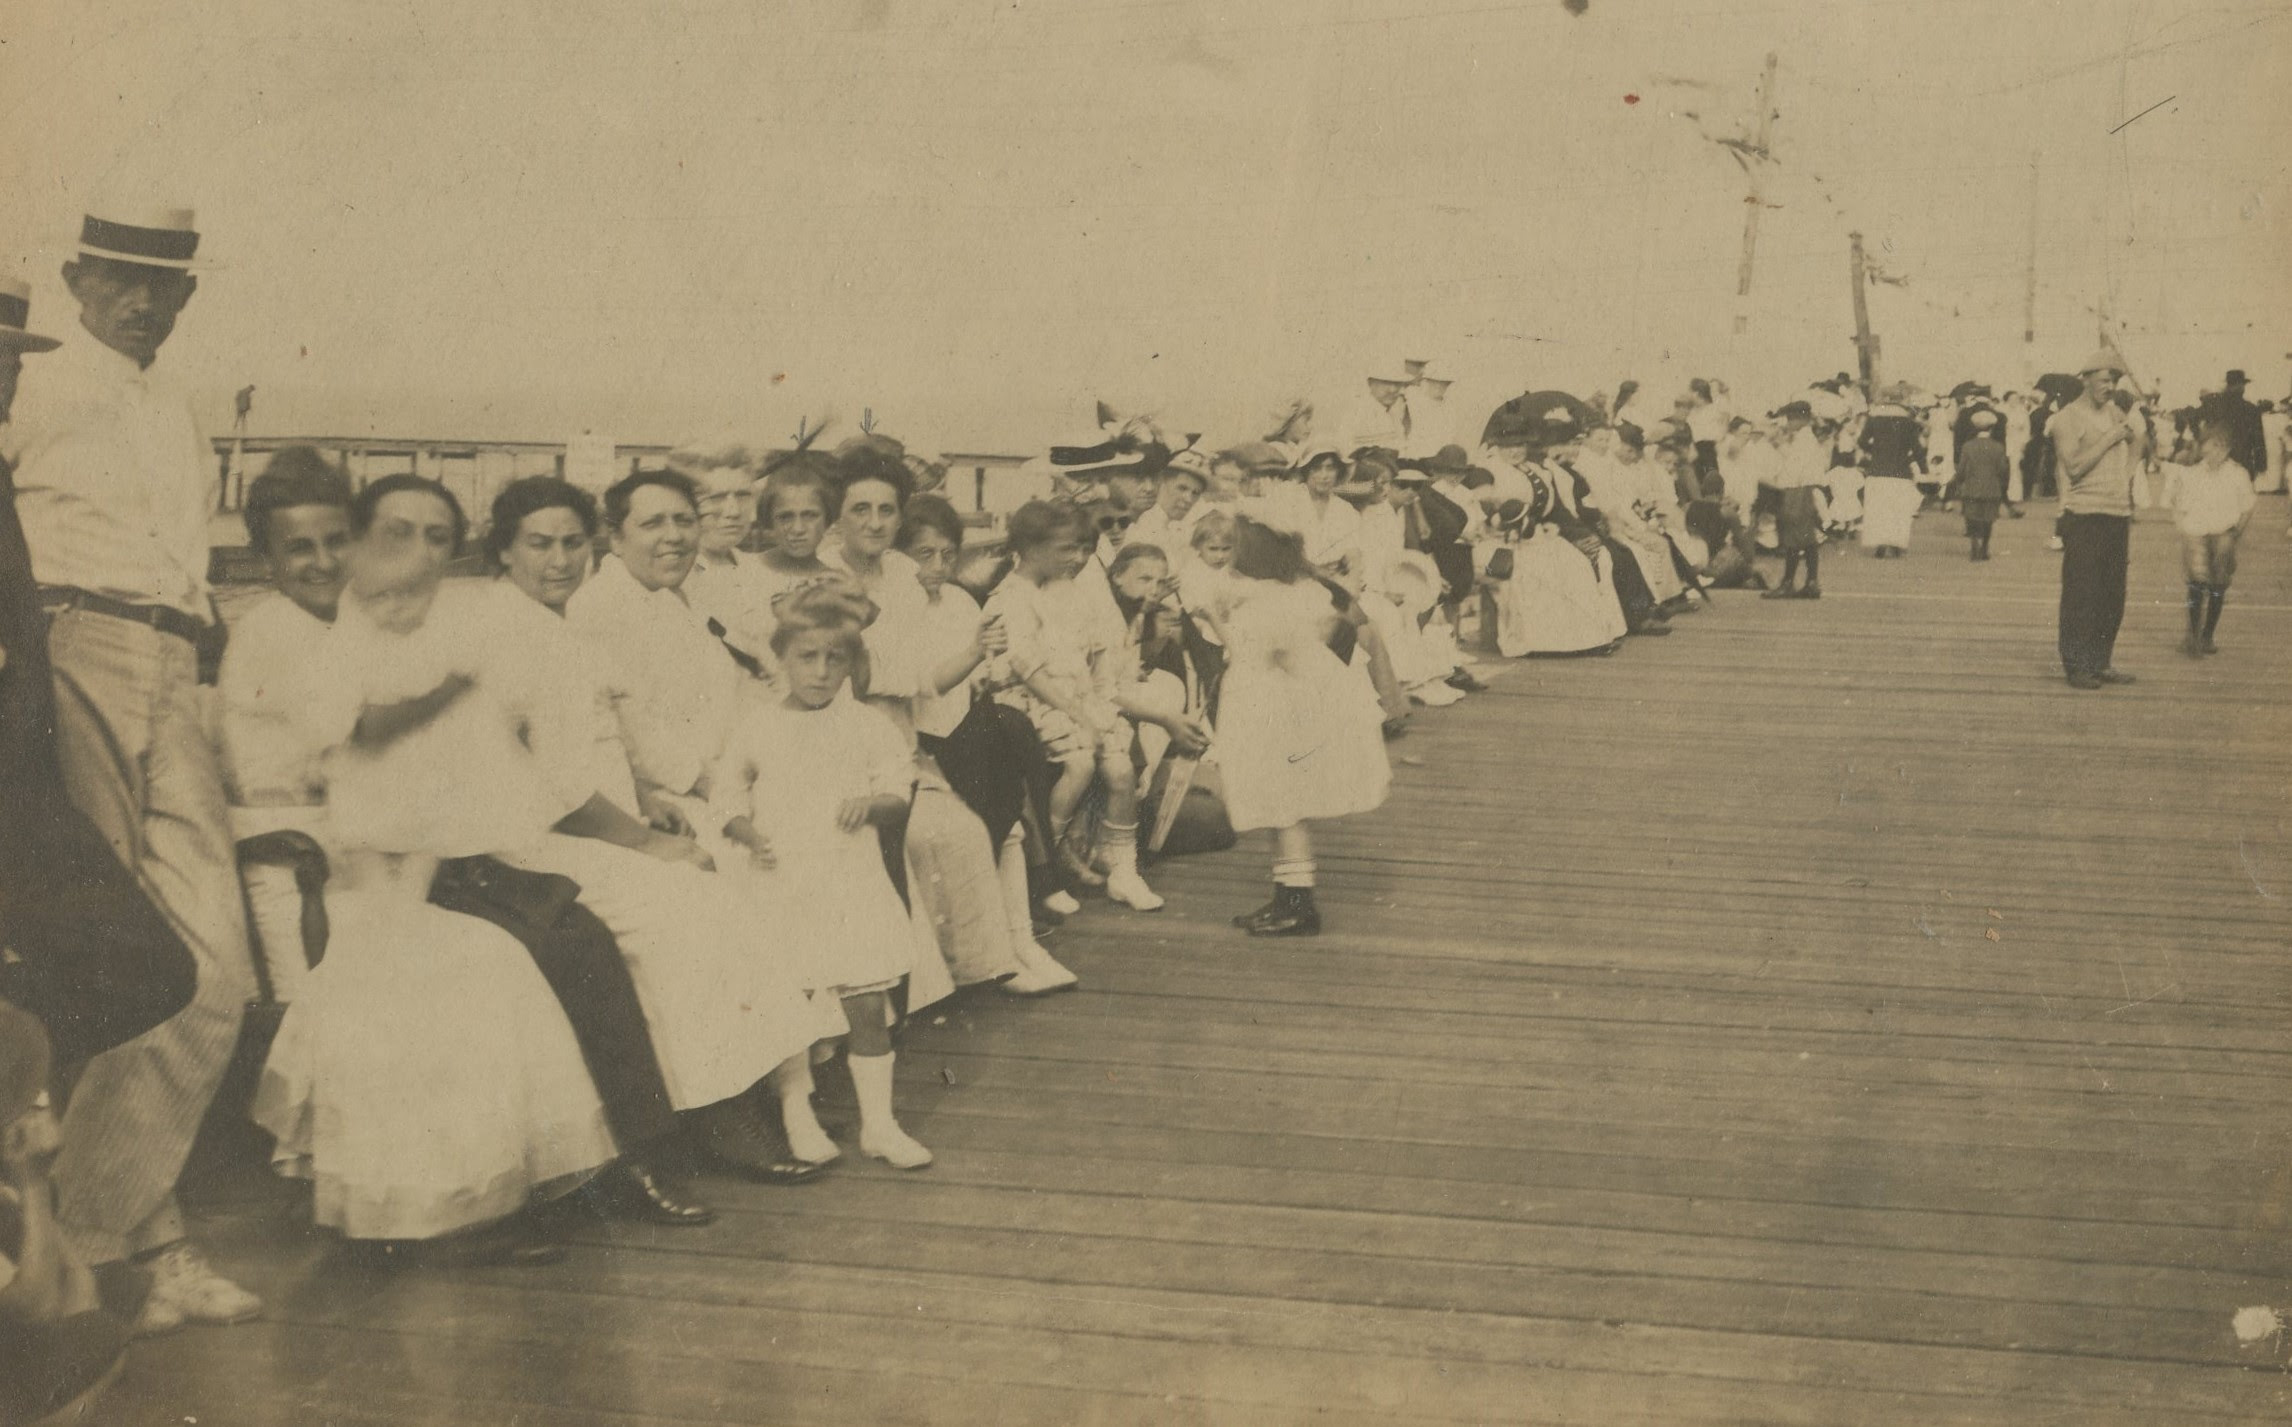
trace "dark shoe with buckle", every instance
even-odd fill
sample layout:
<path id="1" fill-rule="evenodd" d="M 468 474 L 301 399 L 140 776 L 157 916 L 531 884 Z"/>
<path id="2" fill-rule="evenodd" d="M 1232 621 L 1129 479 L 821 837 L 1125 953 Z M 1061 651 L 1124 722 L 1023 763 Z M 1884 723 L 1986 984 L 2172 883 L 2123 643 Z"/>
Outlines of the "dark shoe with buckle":
<path id="1" fill-rule="evenodd" d="M 1450 686 L 1468 694 L 1486 691 L 1489 685 L 1460 669 L 1455 671 L 1443 681 Z"/>
<path id="2" fill-rule="evenodd" d="M 757 1182 L 781 1185 L 802 1184 L 822 1176 L 828 1166 L 799 1159 L 775 1130 L 768 1128 L 745 1101 L 737 1097 L 699 1111 L 696 1138 L 701 1152 L 721 1167 Z"/>
<path id="3" fill-rule="evenodd" d="M 2072 688 L 2083 690 L 2098 690 L 2104 686 L 2102 678 L 2096 674 L 2078 671 L 2067 674 L 2067 681 Z"/>
<path id="4" fill-rule="evenodd" d="M 2137 676 L 2108 667 L 2100 671 L 2097 677 L 2103 684 L 2120 685 L 2130 685 L 2137 682 Z"/>
<path id="5" fill-rule="evenodd" d="M 583 1197 L 598 1214 L 671 1227 L 704 1227 L 716 1221 L 713 1209 L 685 1197 L 683 1191 L 673 1190 L 652 1168 L 634 1158 L 626 1158 L 607 1170 L 583 1190 Z"/>

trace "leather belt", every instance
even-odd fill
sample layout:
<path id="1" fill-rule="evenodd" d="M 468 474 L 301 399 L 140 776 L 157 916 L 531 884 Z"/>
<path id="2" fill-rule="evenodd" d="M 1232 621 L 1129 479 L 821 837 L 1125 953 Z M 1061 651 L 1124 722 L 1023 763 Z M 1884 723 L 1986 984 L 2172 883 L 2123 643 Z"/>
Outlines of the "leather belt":
<path id="1" fill-rule="evenodd" d="M 141 624 L 199 647 L 208 636 L 205 623 L 174 607 L 129 603 L 73 587 L 40 586 L 37 599 L 44 608 L 52 611 L 69 608 Z"/>

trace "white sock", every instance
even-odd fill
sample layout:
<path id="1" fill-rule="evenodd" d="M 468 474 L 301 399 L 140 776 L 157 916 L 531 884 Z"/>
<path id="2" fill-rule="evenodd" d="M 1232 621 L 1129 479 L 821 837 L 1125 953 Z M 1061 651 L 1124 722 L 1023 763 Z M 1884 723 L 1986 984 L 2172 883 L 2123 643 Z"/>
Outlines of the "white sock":
<path id="1" fill-rule="evenodd" d="M 861 1115 L 860 1141 L 862 1150 L 900 1168 L 919 1168 L 931 1161 L 931 1152 L 909 1136 L 894 1118 L 892 1106 L 896 1052 L 888 1052 L 879 1056 L 847 1055 Z"/>
<path id="2" fill-rule="evenodd" d="M 1273 865 L 1273 878 L 1276 885 L 1311 890 L 1316 884 L 1316 863 L 1312 857 L 1300 858 L 1276 858 Z"/>
<path id="3" fill-rule="evenodd" d="M 798 1158 L 815 1163 L 824 1163 L 837 1157 L 838 1149 L 819 1123 L 810 1102 L 814 1084 L 809 1053 L 800 1051 L 780 1064 L 772 1073 L 772 1082 L 780 1101 L 783 1125 L 792 1150 Z"/>
<path id="4" fill-rule="evenodd" d="M 1137 823 L 1121 824 L 1109 820 L 1102 823 L 1100 844 L 1105 853 L 1110 872 L 1137 873 Z"/>

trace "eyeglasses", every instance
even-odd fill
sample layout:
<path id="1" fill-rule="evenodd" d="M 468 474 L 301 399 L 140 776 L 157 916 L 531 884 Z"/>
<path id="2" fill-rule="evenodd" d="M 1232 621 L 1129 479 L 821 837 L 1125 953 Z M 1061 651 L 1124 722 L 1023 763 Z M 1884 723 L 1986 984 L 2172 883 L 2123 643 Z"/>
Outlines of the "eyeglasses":
<path id="1" fill-rule="evenodd" d="M 1134 523 L 1134 517 L 1125 514 L 1106 512 L 1096 516 L 1096 528 L 1102 534 L 1129 529 Z"/>

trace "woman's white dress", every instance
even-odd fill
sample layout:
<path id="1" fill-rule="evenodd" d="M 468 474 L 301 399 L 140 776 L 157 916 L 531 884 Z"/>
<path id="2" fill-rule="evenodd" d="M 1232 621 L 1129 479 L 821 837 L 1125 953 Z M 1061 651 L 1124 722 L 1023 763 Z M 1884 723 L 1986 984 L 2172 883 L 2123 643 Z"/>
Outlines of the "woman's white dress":
<path id="1" fill-rule="evenodd" d="M 356 1239 L 425 1239 L 504 1217 L 538 1196 L 569 1187 L 617 1154 L 586 1066 L 554 995 L 522 946 L 491 924 L 426 904 L 427 862 L 417 864 L 421 886 L 395 887 L 390 873 L 352 853 L 338 860 L 337 876 L 358 884 L 327 896 L 332 931 L 326 958 L 306 975 L 274 1038 L 251 1114 L 275 1138 L 274 1168 L 314 1183 L 313 1221 Z"/>
<path id="2" fill-rule="evenodd" d="M 1917 484 L 1907 477 L 1867 476 L 1862 487 L 1863 510 L 1859 538 L 1861 544 L 1871 548 L 1888 547 L 1907 550 L 1911 544 L 1914 521 L 1923 499 Z"/>
<path id="3" fill-rule="evenodd" d="M 1383 804 L 1391 773 L 1381 732 L 1383 714 L 1371 685 L 1337 658 L 1324 641 L 1337 619 L 1327 589 L 1307 579 L 1291 584 L 1246 579 L 1228 618 L 1228 656 L 1214 756 L 1222 771 L 1228 817 L 1236 831 L 1279 827 L 1371 810 Z"/>
<path id="4" fill-rule="evenodd" d="M 1514 544 L 1512 576 L 1500 583 L 1496 595 L 1499 651 L 1507 657 L 1554 653 L 1582 653 L 1601 648 L 1624 636 L 1628 628 L 1613 584 L 1606 550 L 1588 556 L 1550 525 L 1539 525 L 1525 541 Z"/>
<path id="5" fill-rule="evenodd" d="M 314 1220 L 354 1238 L 422 1240 L 503 1217 L 540 1192 L 567 1186 L 617 1155 L 589 1074 L 555 996 L 521 945 L 491 924 L 432 906 L 425 900 L 438 856 L 477 853 L 518 820 L 548 813 L 550 793 L 519 757 L 495 693 L 481 683 L 425 728 L 374 754 L 336 747 L 326 757 L 334 877 L 327 894 L 331 933 L 324 961 L 304 976 L 271 1047 L 251 1115 L 277 1138 L 274 1166 L 314 1184 Z M 344 641 L 312 667 L 314 708 L 348 711 L 425 692 L 477 651 L 471 644 L 381 634 L 348 605 L 330 637 Z M 500 795 L 472 797 L 473 785 Z"/>

